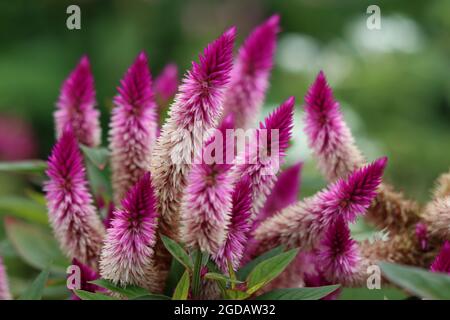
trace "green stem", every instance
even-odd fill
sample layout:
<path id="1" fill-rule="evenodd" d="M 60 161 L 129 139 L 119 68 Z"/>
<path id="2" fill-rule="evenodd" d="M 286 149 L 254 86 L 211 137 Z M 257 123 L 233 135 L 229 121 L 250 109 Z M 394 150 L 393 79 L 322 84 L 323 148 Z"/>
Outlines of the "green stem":
<path id="1" fill-rule="evenodd" d="M 201 277 L 202 257 L 202 253 L 199 249 L 196 253 L 196 258 L 194 263 L 194 267 L 192 279 L 192 293 L 194 298 L 196 298 L 199 296 L 201 287 Z"/>

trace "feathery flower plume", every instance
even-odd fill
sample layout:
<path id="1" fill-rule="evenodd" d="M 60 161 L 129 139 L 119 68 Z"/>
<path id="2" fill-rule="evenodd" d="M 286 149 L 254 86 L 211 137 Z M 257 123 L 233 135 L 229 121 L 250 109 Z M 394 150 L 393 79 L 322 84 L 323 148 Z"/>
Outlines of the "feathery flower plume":
<path id="1" fill-rule="evenodd" d="M 309 198 L 290 206 L 271 218 L 263 222 L 254 233 L 255 238 L 261 243 L 260 250 L 266 250 L 282 244 L 292 247 L 300 247 L 300 251 L 314 249 L 324 233 L 338 217 L 342 216 L 345 221 L 354 221 L 357 216 L 363 214 L 370 205 L 376 194 L 376 190 L 380 183 L 383 172 L 387 162 L 387 158 L 381 158 L 366 166 L 356 170 L 344 180 L 340 179 L 326 189 Z"/>
<path id="2" fill-rule="evenodd" d="M 216 262 L 223 272 L 227 272 L 228 260 L 232 265 L 234 270 L 238 270 L 244 251 L 248 233 L 250 229 L 251 225 L 249 220 L 250 216 L 252 203 L 251 198 L 251 186 L 248 177 L 244 177 L 235 185 L 232 197 L 232 203 L 231 220 L 228 229 L 228 233 L 225 241 L 220 248 L 217 255 L 214 257 Z"/>
<path id="3" fill-rule="evenodd" d="M 152 148 L 156 139 L 157 123 L 156 106 L 152 89 L 152 81 L 150 72 L 148 66 L 148 60 L 145 53 L 141 52 L 138 56 L 121 81 L 121 85 L 118 89 L 119 94 L 115 97 L 114 101 L 116 105 L 112 112 L 111 122 L 110 139 L 112 178 L 115 202 L 118 204 L 127 192 L 140 178 L 147 169 L 150 163 Z"/>
<path id="4" fill-rule="evenodd" d="M 342 216 L 333 223 L 325 233 L 317 254 L 317 265 L 321 270 L 325 278 L 332 283 L 339 283 L 348 286 L 359 283 L 366 275 L 366 268 L 364 268 L 362 259 L 356 242 L 351 237 L 347 223 Z"/>
<path id="5" fill-rule="evenodd" d="M 245 164 L 237 164 L 234 171 L 236 179 L 245 175 L 250 178 L 252 193 L 252 210 L 251 221 L 255 218 L 263 206 L 267 197 L 270 193 L 277 179 L 276 173 L 285 156 L 285 152 L 287 148 L 292 133 L 295 98 L 291 96 L 266 118 L 257 131 L 257 136 L 259 136 L 263 130 L 267 133 L 267 141 L 258 141 L 258 148 L 252 148 L 246 156 L 248 158 Z M 278 132 L 278 140 L 273 145 L 272 136 L 274 130 Z M 265 160 L 266 155 L 260 156 L 266 152 L 261 152 L 261 148 L 267 149 L 267 157 Z M 273 147 L 278 147 L 278 152 L 274 155 Z"/>
<path id="6" fill-rule="evenodd" d="M 75 258 L 72 261 L 72 265 L 78 266 L 80 269 L 80 277 L 81 275 L 80 287 L 79 289 L 86 291 L 95 293 L 96 292 L 105 292 L 106 290 L 94 284 L 90 283 L 90 281 L 92 281 L 96 280 L 100 278 L 99 274 L 88 266 L 84 264 L 83 264 Z M 72 300 L 80 300 L 80 299 L 77 295 L 73 293 L 71 297 Z"/>
<path id="7" fill-rule="evenodd" d="M 229 81 L 232 64 L 232 53 L 236 30 L 233 26 L 204 50 L 204 54 L 199 57 L 200 63 L 193 62 L 192 69 L 188 72 L 181 85 L 169 112 L 169 117 L 163 127 L 152 154 L 151 168 L 153 183 L 158 201 L 158 211 L 161 215 L 159 225 L 161 233 L 175 240 L 179 240 L 179 213 L 182 194 L 193 157 L 201 151 L 203 144 L 208 138 L 205 134 L 210 129 L 216 126 L 222 111 L 222 106 L 224 91 Z M 165 249 L 161 241 L 158 241 L 156 247 L 156 258 L 157 268 L 160 272 L 160 278 L 164 278 L 170 262 L 170 255 Z"/>
<path id="8" fill-rule="evenodd" d="M 436 272 L 446 273 L 450 274 L 450 242 L 446 240 L 440 251 L 438 255 L 433 262 L 431 266 L 431 271 Z"/>
<path id="9" fill-rule="evenodd" d="M 309 144 L 318 160 L 320 169 L 327 179 L 332 182 L 341 177 L 345 177 L 353 170 L 360 167 L 365 163 L 365 159 L 356 145 L 350 130 L 345 122 L 338 102 L 334 99 L 332 90 L 328 84 L 324 74 L 321 70 L 305 97 L 305 130 L 307 134 Z M 396 192 L 388 185 L 382 183 L 373 206 L 368 211 L 367 218 L 380 228 L 400 229 L 417 223 L 419 206 L 415 202 L 405 199 L 402 194 Z"/>
<path id="10" fill-rule="evenodd" d="M 438 179 L 436 185 L 436 187 L 433 194 L 435 199 L 441 198 L 445 197 L 450 196 L 450 172 L 449 172 L 442 174 Z"/>
<path id="11" fill-rule="evenodd" d="M 1 255 L 0 258 L 0 300 L 11 300 L 12 298 L 9 288 L 7 276 L 5 268 L 3 262 Z"/>
<path id="12" fill-rule="evenodd" d="M 159 105 L 165 105 L 176 93 L 178 86 L 178 69 L 175 64 L 171 63 L 166 65 L 162 71 L 155 80 L 154 86 L 154 90 L 157 98 L 160 102 Z"/>
<path id="13" fill-rule="evenodd" d="M 274 15 L 262 24 L 255 28 L 240 49 L 232 73 L 230 85 L 227 91 L 224 103 L 224 114 L 233 113 L 236 118 L 236 127 L 246 129 L 254 126 L 259 113 L 262 106 L 269 83 L 269 79 L 273 63 L 273 59 L 276 47 L 276 37 L 279 30 L 279 15 Z"/>
<path id="14" fill-rule="evenodd" d="M 450 239 L 450 196 L 446 196 L 448 197 L 438 198 L 428 204 L 425 208 L 424 213 L 422 217 L 428 228 L 429 235 L 434 238 L 441 239 Z"/>
<path id="15" fill-rule="evenodd" d="M 120 285 L 138 285 L 148 287 L 153 285 L 152 281 L 152 259 L 154 252 L 154 246 L 156 242 L 157 214 L 155 204 L 155 198 L 151 182 L 150 174 L 146 173 L 129 191 L 121 203 L 121 207 L 115 210 L 113 219 L 107 233 L 102 251 L 100 265 L 100 272 L 102 277 Z"/>
<path id="16" fill-rule="evenodd" d="M 418 223 L 417 223 L 415 227 L 415 233 L 416 237 L 419 242 L 421 249 L 425 251 L 428 247 L 428 229 L 426 224 L 422 222 Z"/>
<path id="17" fill-rule="evenodd" d="M 93 198 L 89 192 L 83 159 L 74 134 L 70 129 L 66 129 L 54 147 L 48 161 L 48 168 L 46 172 L 49 179 L 44 186 L 51 225 L 62 249 L 70 258 L 76 258 L 83 263 L 96 268 L 104 233 L 104 228 L 93 204 Z"/>
<path id="18" fill-rule="evenodd" d="M 75 69 L 64 82 L 62 86 L 60 95 L 57 104 L 57 109 L 54 114 L 56 128 L 57 138 L 63 135 L 65 128 L 70 124 L 78 141 L 90 147 L 95 147 L 100 144 L 101 134 L 101 130 L 99 120 L 100 113 L 95 107 L 96 103 L 95 96 L 94 81 L 90 66 L 89 59 L 84 55 Z"/>

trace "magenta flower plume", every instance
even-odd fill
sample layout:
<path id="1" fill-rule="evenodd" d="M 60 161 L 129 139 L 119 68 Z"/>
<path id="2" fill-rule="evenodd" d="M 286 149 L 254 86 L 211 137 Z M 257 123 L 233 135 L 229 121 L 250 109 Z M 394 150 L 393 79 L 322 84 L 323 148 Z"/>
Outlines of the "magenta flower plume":
<path id="1" fill-rule="evenodd" d="M 228 229 L 228 233 L 225 241 L 214 258 L 216 262 L 223 272 L 227 272 L 228 261 L 230 262 L 234 270 L 238 269 L 244 252 L 247 239 L 247 235 L 251 227 L 250 218 L 252 201 L 251 203 L 251 186 L 248 177 L 244 177 L 235 185 L 232 197 L 232 203 L 231 220 Z"/>
<path id="2" fill-rule="evenodd" d="M 199 58 L 199 63 L 193 61 L 192 69 L 188 72 L 181 85 L 169 112 L 169 117 L 162 129 L 152 154 L 151 169 L 155 191 L 158 198 L 158 209 L 161 215 L 160 227 L 161 233 L 175 240 L 179 239 L 179 209 L 183 190 L 185 186 L 189 169 L 194 157 L 201 152 L 204 143 L 209 138 L 205 133 L 216 126 L 222 111 L 222 106 L 224 91 L 229 81 L 232 64 L 232 52 L 236 29 L 232 27 L 216 40 L 207 46 L 203 54 Z M 169 254 L 163 254 L 164 265 L 168 264 L 170 260 Z M 163 246 L 159 246 L 163 251 Z"/>
<path id="3" fill-rule="evenodd" d="M 54 147 L 48 161 L 47 175 L 49 179 L 44 186 L 51 225 L 62 249 L 70 258 L 76 258 L 83 263 L 96 268 L 104 233 L 104 228 L 93 204 L 93 198 L 89 192 L 83 159 L 74 134 L 69 128 L 63 134 Z"/>
<path id="4" fill-rule="evenodd" d="M 224 110 L 225 114 L 232 113 L 236 116 L 236 127 L 246 129 L 254 126 L 259 113 L 262 106 L 269 83 L 269 78 L 273 64 L 273 60 L 276 47 L 276 37 L 279 30 L 279 15 L 274 15 L 257 27 L 253 31 L 240 49 L 232 74 L 232 79 L 224 103 Z"/>
<path id="5" fill-rule="evenodd" d="M 166 65 L 160 74 L 155 80 L 154 86 L 154 90 L 158 99 L 164 104 L 171 99 L 176 93 L 178 86 L 178 69 L 175 64 L 171 63 L 171 64 Z"/>
<path id="6" fill-rule="evenodd" d="M 152 260 L 154 253 L 154 246 L 156 242 L 157 214 L 155 204 L 155 198 L 153 189 L 151 185 L 151 178 L 148 172 L 129 191 L 121 203 L 121 208 L 116 209 L 114 213 L 114 218 L 107 233 L 101 256 L 100 267 L 100 272 L 102 277 L 120 285 L 138 285 L 148 287 L 152 279 Z"/>
<path id="7" fill-rule="evenodd" d="M 99 120 L 100 113 L 95 107 L 96 103 L 94 81 L 89 62 L 87 56 L 83 56 L 75 69 L 64 82 L 62 86 L 61 91 L 57 105 L 57 109 L 54 114 L 57 137 L 59 138 L 63 133 L 66 127 L 71 126 L 79 142 L 90 147 L 95 147 L 100 144 L 101 136 L 101 130 Z"/>
<path id="8" fill-rule="evenodd" d="M 3 263 L 2 257 L 0 255 L 0 300 L 11 300 L 12 298 L 9 288 L 8 280 L 4 264 Z"/>
<path id="9" fill-rule="evenodd" d="M 80 285 L 79 289 L 82 290 L 95 293 L 96 292 L 104 292 L 107 291 L 103 288 L 89 282 L 96 280 L 100 278 L 99 274 L 88 266 L 84 264 L 81 263 L 81 262 L 74 258 L 72 261 L 72 265 L 76 266 L 79 268 L 80 272 Z M 77 295 L 73 293 L 71 297 L 72 300 L 80 300 L 80 299 Z"/>
<path id="10" fill-rule="evenodd" d="M 121 81 L 121 85 L 118 89 L 119 94 L 114 100 L 116 107 L 112 111 L 110 138 L 112 177 L 115 202 L 119 203 L 131 186 L 135 184 L 149 167 L 152 149 L 156 139 L 157 123 L 156 106 L 152 89 L 152 81 L 150 72 L 148 66 L 148 60 L 145 53 L 141 52 L 138 56 Z"/>
<path id="11" fill-rule="evenodd" d="M 387 158 L 381 158 L 360 169 L 356 170 L 344 180 L 339 180 L 324 190 L 309 198 L 290 206 L 271 218 L 263 222 L 254 233 L 256 239 L 261 243 L 260 250 L 265 250 L 283 244 L 289 247 L 298 247 L 302 250 L 315 249 L 325 231 L 335 222 L 338 217 L 342 217 L 346 222 L 353 221 L 359 215 L 364 214 L 376 195 L 376 191 L 380 183 L 383 172 L 387 162 Z"/>
<path id="12" fill-rule="evenodd" d="M 328 180 L 333 181 L 340 177 L 344 177 L 350 172 L 363 165 L 365 161 L 359 150 L 356 146 L 350 130 L 344 120 L 340 108 L 339 103 L 334 99 L 332 90 L 328 84 L 324 73 L 321 71 L 305 97 L 305 121 L 306 125 L 305 130 L 307 134 L 309 145 L 314 152 L 319 161 L 319 167 Z"/>
<path id="13" fill-rule="evenodd" d="M 319 266 L 327 280 L 333 283 L 343 283 L 347 285 L 359 282 L 359 279 L 354 279 L 355 276 L 363 274 L 357 270 L 360 269 L 362 260 L 360 254 L 357 243 L 351 237 L 349 228 L 343 217 L 341 216 L 333 223 L 325 233 L 323 240 L 321 242 L 321 246 L 317 255 L 317 265 Z"/>
<path id="14" fill-rule="evenodd" d="M 230 174 L 230 166 L 225 164 L 216 164 L 212 165 L 202 164 L 194 164 L 188 178 L 188 182 L 185 192 L 181 209 L 182 215 L 182 225 L 181 232 L 184 243 L 191 248 L 197 248 L 212 255 L 217 254 L 219 249 L 225 241 L 228 226 L 230 219 L 230 214 L 232 202 L 233 181 Z"/>
<path id="15" fill-rule="evenodd" d="M 276 175 L 279 168 L 284 159 L 285 153 L 292 133 L 295 98 L 291 97 L 284 102 L 261 123 L 256 135 L 258 138 L 257 148 L 251 148 L 246 157 L 245 164 L 237 164 L 235 174 L 236 179 L 245 175 L 249 176 L 251 182 L 252 196 L 252 210 L 251 221 L 255 218 L 263 206 L 267 197 L 270 193 L 277 179 Z M 263 132 L 267 133 L 264 136 Z M 265 137 L 267 140 L 263 141 Z"/>
<path id="16" fill-rule="evenodd" d="M 428 228 L 426 224 L 421 222 L 419 223 L 417 223 L 415 227 L 415 234 L 418 241 L 420 245 L 421 250 L 425 251 L 426 250 L 428 249 Z"/>
<path id="17" fill-rule="evenodd" d="M 440 251 L 438 255 L 435 259 L 431 266 L 431 271 L 436 272 L 446 273 L 450 274 L 450 242 L 446 240 Z"/>

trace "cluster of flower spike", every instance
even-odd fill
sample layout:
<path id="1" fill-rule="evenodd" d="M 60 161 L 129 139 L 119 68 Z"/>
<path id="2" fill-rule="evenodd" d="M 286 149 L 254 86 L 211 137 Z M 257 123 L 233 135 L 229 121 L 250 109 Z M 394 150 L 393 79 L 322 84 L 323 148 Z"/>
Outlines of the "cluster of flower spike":
<path id="1" fill-rule="evenodd" d="M 96 109 L 94 83 L 88 60 L 85 56 L 63 85 L 55 114 L 58 139 L 49 159 L 45 189 L 51 225 L 64 253 L 82 267 L 84 277 L 90 280 L 100 276 L 121 285 L 137 285 L 161 293 L 170 265 L 170 256 L 162 243 L 160 234 L 182 242 L 190 249 L 207 253 L 225 273 L 231 267 L 236 270 L 254 257 L 280 245 L 290 248 L 300 248 L 297 258 L 269 287 L 273 288 L 341 283 L 346 286 L 359 286 L 364 282 L 367 266 L 381 260 L 428 267 L 437 272 L 450 272 L 450 245 L 446 242 L 438 255 L 439 248 L 450 235 L 450 174 L 443 175 L 439 180 L 432 202 L 422 208 L 381 181 L 387 162 L 385 156 L 368 164 L 357 146 L 322 71 L 306 94 L 304 109 L 306 134 L 320 169 L 330 184 L 311 197 L 298 201 L 301 163 L 277 172 L 287 152 L 292 133 L 295 102 L 293 97 L 288 98 L 254 129 L 254 136 L 260 138 L 267 131 L 277 133 L 277 149 L 260 158 L 261 149 L 235 148 L 228 137 L 219 143 L 228 152 L 233 152 L 231 163 L 216 157 L 212 163 L 174 161 L 174 159 L 202 159 L 217 137 L 207 133 L 214 128 L 223 133 L 230 129 L 252 128 L 258 117 L 268 86 L 279 29 L 279 17 L 275 15 L 256 28 L 245 41 L 233 62 L 233 48 L 236 30 L 232 27 L 206 47 L 178 87 L 176 67 L 171 64 L 153 84 L 145 53 L 140 53 L 120 82 L 110 123 L 109 141 L 113 194 L 112 213 L 102 221 L 94 202 L 88 183 L 85 166 L 79 144 L 95 147 L 100 143 L 99 113 Z M 349 226 L 359 216 L 364 216 L 378 228 L 390 230 L 390 241 L 365 242 L 359 243 L 352 239 Z M 0 259 L 0 298 L 9 298 L 5 272 Z M 165 124 L 159 129 L 158 114 L 175 94 Z M 85 280 L 82 289 L 95 290 Z"/>

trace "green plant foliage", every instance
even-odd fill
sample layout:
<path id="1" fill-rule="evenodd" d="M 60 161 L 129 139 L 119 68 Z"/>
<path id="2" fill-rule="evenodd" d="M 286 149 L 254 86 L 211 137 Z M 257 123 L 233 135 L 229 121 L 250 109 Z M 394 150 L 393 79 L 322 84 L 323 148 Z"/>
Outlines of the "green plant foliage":
<path id="1" fill-rule="evenodd" d="M 238 270 L 236 274 L 237 278 L 241 280 L 245 280 L 250 273 L 254 268 L 257 265 L 261 262 L 273 257 L 283 252 L 284 250 L 284 246 L 279 246 L 273 249 L 272 249 L 257 257 Z"/>
<path id="2" fill-rule="evenodd" d="M 41 225 L 48 225 L 48 221 L 47 210 L 46 206 L 29 199 L 15 196 L 0 196 L 0 215 L 2 214 L 9 215 L 24 219 L 28 221 L 37 223 Z"/>
<path id="3" fill-rule="evenodd" d="M 98 293 L 94 293 L 83 290 L 74 290 L 75 294 L 82 300 L 118 300 L 118 299 L 104 294 Z"/>
<path id="4" fill-rule="evenodd" d="M 19 299 L 22 300 L 41 300 L 50 272 L 50 268 L 46 268 L 46 269 L 42 271 L 34 281 L 30 287 L 21 295 Z"/>
<path id="5" fill-rule="evenodd" d="M 320 299 L 337 290 L 341 285 L 331 285 L 329 286 L 316 287 L 300 288 L 295 288 L 277 289 L 261 295 L 255 298 L 257 300 L 316 300 Z"/>
<path id="6" fill-rule="evenodd" d="M 191 271 L 194 267 L 193 263 L 191 259 L 184 249 L 182 248 L 183 247 L 171 239 L 161 234 L 161 238 L 165 247 L 171 254 L 171 255 L 187 268 L 187 269 Z"/>
<path id="7" fill-rule="evenodd" d="M 190 282 L 189 272 L 186 270 L 184 273 L 175 289 L 173 296 L 173 300 L 187 300 L 189 294 Z"/>
<path id="8" fill-rule="evenodd" d="M 17 173 L 37 173 L 42 174 L 46 171 L 47 166 L 46 162 L 41 160 L 27 160 L 25 161 L 4 162 L 0 162 L 0 172 Z"/>
<path id="9" fill-rule="evenodd" d="M 148 295 L 151 293 L 149 291 L 143 288 L 136 286 L 129 286 L 123 287 L 116 285 L 109 281 L 104 279 L 99 279 L 89 282 L 95 284 L 101 287 L 107 289 L 115 293 L 117 293 L 129 299 L 133 299 L 144 296 Z"/>

